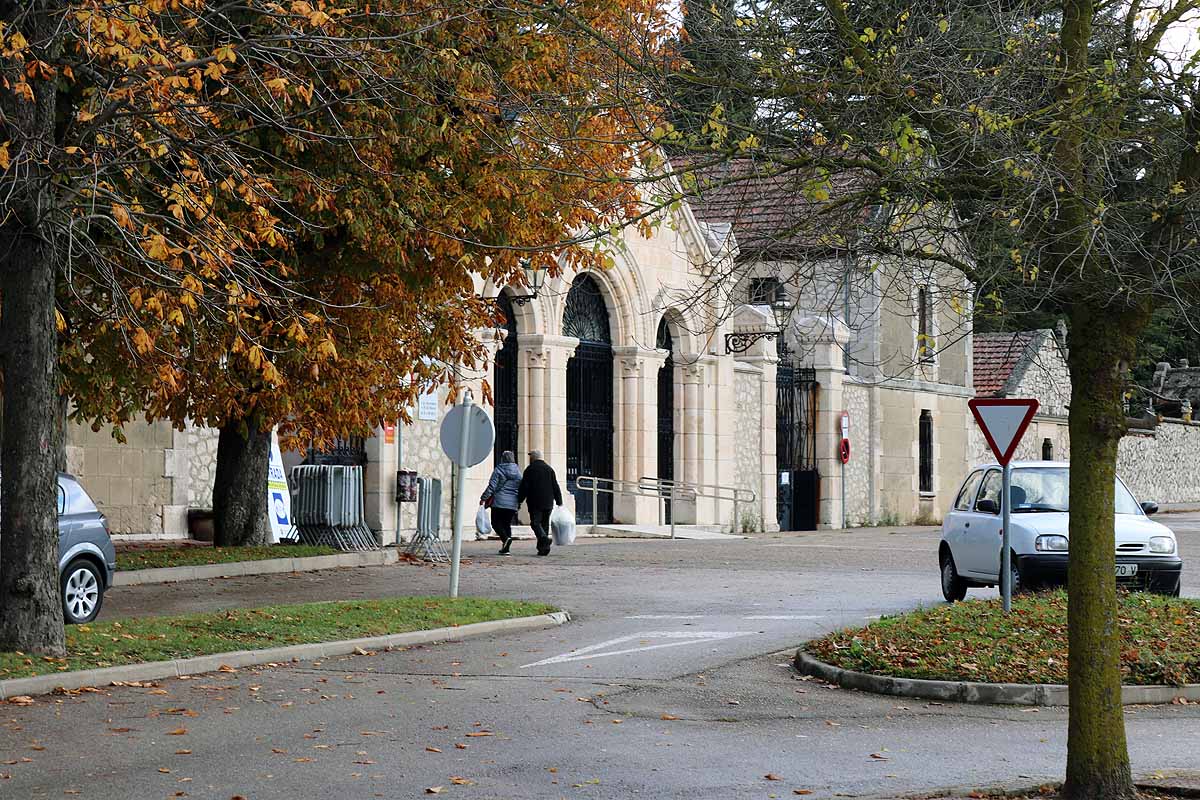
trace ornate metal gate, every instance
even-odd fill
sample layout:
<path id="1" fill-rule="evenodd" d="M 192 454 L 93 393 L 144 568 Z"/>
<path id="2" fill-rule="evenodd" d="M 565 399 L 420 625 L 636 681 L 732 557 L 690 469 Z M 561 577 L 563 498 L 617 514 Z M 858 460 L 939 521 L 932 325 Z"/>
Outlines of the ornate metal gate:
<path id="1" fill-rule="evenodd" d="M 613 425 L 613 356 L 607 308 L 599 287 L 593 278 L 585 274 L 576 277 L 568 294 L 563 321 L 563 335 L 578 338 L 580 343 L 567 366 L 567 489 L 575 495 L 577 521 L 584 524 L 612 522 L 612 494 L 598 493 L 597 508 L 592 509 L 592 492 L 577 490 L 576 481 L 581 474 L 603 479 L 613 477 L 614 430 Z"/>
<path id="2" fill-rule="evenodd" d="M 505 315 L 506 337 L 494 360 L 494 420 L 495 428 L 494 463 L 498 464 L 500 454 L 507 449 L 517 453 L 518 417 L 518 383 L 517 379 L 518 349 L 516 320 L 511 301 L 505 292 L 498 299 L 499 311 Z"/>
<path id="3" fill-rule="evenodd" d="M 782 530 L 816 530 L 819 515 L 819 475 L 816 458 L 816 419 L 819 387 L 813 369 L 794 366 L 787 348 L 781 348 L 777 379 L 776 457 L 778 474 L 777 501 L 778 522 Z"/>
<path id="4" fill-rule="evenodd" d="M 673 341 L 665 319 L 660 322 L 657 333 L 656 348 L 668 350 L 668 355 L 657 376 L 657 452 L 658 478 L 667 482 L 674 479 L 674 380 Z M 671 504 L 669 500 L 665 503 L 666 523 L 671 523 Z"/>

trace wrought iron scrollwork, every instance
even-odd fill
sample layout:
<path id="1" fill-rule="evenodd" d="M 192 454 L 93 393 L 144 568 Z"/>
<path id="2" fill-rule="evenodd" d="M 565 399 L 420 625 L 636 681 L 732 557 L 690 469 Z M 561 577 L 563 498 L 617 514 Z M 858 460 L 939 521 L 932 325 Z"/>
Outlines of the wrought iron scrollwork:
<path id="1" fill-rule="evenodd" d="M 581 274 L 575 278 L 567 296 L 562 325 L 562 335 L 576 338 L 583 342 L 611 343 L 608 309 L 599 286 L 591 275 Z"/>
<path id="2" fill-rule="evenodd" d="M 726 354 L 740 353 L 744 352 L 760 340 L 765 339 L 774 339 L 778 336 L 778 332 L 774 331 L 747 333 L 741 332 L 726 334 L 725 341 L 725 350 Z"/>

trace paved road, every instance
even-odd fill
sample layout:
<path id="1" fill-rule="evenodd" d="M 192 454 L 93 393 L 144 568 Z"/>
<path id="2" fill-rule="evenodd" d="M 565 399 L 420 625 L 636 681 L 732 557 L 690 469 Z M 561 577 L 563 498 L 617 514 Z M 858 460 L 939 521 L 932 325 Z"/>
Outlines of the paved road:
<path id="1" fill-rule="evenodd" d="M 548 600 L 571 610 L 576 621 L 562 628 L 174 681 L 38 700 L 33 707 L 0 706 L 0 786 L 3 798 L 62 797 L 65 791 L 93 798 L 167 797 L 324 798 L 417 797 L 433 786 L 461 798 L 766 798 L 809 789 L 815 796 L 887 796 L 1001 782 L 1034 783 L 1060 775 L 1067 736 L 1064 711 L 942 705 L 843 692 L 797 678 L 787 665 L 796 643 L 829 629 L 938 600 L 934 530 L 873 529 L 712 542 L 586 541 L 537 560 L 526 542 L 508 560 L 494 556 L 494 544 L 468 544 L 462 586 L 467 594 Z M 111 593 L 105 614 L 111 618 L 284 601 L 443 592 L 445 569 L 403 565 L 289 576 L 122 588 Z M 1136 768 L 1142 772 L 1191 768 L 1200 749 L 1200 708 L 1130 708 L 1127 718 Z M 1200 553 L 1200 516 L 1172 516 L 1186 553 Z M 1188 573 L 1184 593 L 1200 594 L 1200 583 Z"/>

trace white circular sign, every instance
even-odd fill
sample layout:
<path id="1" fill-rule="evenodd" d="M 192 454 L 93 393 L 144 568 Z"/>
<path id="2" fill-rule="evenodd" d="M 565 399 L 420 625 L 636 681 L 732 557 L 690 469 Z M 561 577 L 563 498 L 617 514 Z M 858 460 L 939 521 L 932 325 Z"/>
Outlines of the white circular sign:
<path id="1" fill-rule="evenodd" d="M 465 468 L 481 463 L 492 452 L 495 438 L 493 423 L 489 416 L 479 405 L 455 405 L 446 415 L 440 428 L 440 439 L 443 451 L 455 463 Z M 466 435 L 464 450 L 464 431 Z"/>

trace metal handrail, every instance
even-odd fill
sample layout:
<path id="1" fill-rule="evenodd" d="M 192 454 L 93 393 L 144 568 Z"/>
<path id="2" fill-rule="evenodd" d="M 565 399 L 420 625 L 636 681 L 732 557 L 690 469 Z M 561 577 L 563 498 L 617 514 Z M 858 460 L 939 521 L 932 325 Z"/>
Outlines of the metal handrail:
<path id="1" fill-rule="evenodd" d="M 708 497 L 720 500 L 731 500 L 734 505 L 734 517 L 733 530 L 735 534 L 740 521 L 740 502 L 754 503 L 758 497 L 754 491 L 743 488 L 717 485 L 687 484 L 668 479 L 644 477 L 638 481 L 581 475 L 575 478 L 576 487 L 592 493 L 593 522 L 591 527 L 594 534 L 597 526 L 596 515 L 598 493 L 621 494 L 654 497 L 660 501 L 660 519 L 665 517 L 666 502 L 670 500 L 693 500 L 697 497 Z M 675 514 L 671 514 L 671 538 L 675 539 Z M 601 487 L 600 482 L 607 483 L 608 487 Z M 587 485 L 580 484 L 586 481 Z"/>

